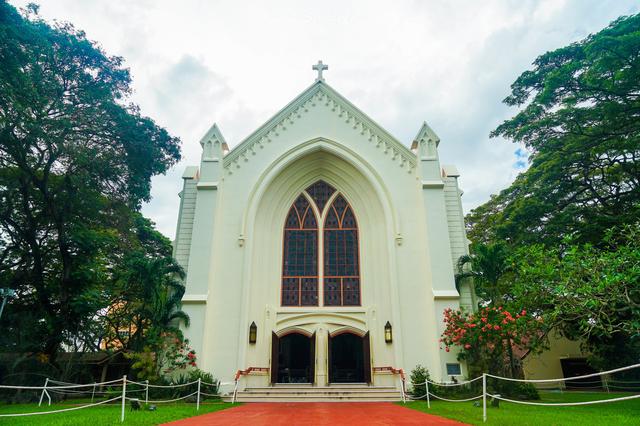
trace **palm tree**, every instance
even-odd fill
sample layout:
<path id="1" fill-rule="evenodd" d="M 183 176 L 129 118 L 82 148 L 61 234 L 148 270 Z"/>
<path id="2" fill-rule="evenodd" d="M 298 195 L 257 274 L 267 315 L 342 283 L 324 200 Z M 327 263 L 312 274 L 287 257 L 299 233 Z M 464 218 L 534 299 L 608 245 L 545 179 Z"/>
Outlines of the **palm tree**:
<path id="1" fill-rule="evenodd" d="M 481 243 L 472 245 L 471 254 L 462 256 L 458 259 L 457 266 L 457 272 L 455 276 L 456 289 L 460 290 L 460 285 L 467 280 L 471 280 L 476 295 L 480 298 L 482 302 L 488 305 L 498 304 L 503 301 L 505 295 L 501 286 L 501 279 L 507 271 L 508 267 L 507 262 L 508 253 L 505 245 L 501 243 L 486 244 Z"/>
<path id="2" fill-rule="evenodd" d="M 153 324 L 165 331 L 177 331 L 181 321 L 187 328 L 190 324 L 190 318 L 185 312 L 181 310 L 181 300 L 185 292 L 183 281 L 185 274 L 182 268 L 177 264 L 173 258 L 161 258 L 153 261 L 153 266 L 160 280 L 155 290 L 155 297 L 153 305 L 153 310 L 151 315 Z"/>
<path id="3" fill-rule="evenodd" d="M 506 245 L 499 243 L 487 244 L 480 243 L 472 246 L 471 254 L 461 256 L 457 263 L 457 272 L 455 276 L 455 280 L 458 291 L 462 282 L 466 280 L 472 280 L 472 287 L 482 303 L 489 306 L 496 305 L 502 305 L 507 295 L 503 277 L 508 271 L 508 251 Z M 516 376 L 516 369 L 512 345 L 510 340 L 505 343 L 509 364 L 509 369 L 512 378 Z"/>
<path id="4" fill-rule="evenodd" d="M 126 345 L 130 349 L 137 351 L 141 350 L 145 344 L 147 334 L 152 330 L 156 336 L 166 332 L 179 332 L 180 322 L 189 327 L 190 321 L 189 316 L 181 308 L 181 301 L 185 288 L 182 282 L 186 275 L 180 265 L 170 256 L 160 257 L 153 257 L 141 252 L 130 253 L 125 274 L 121 280 L 127 288 L 126 297 L 122 304 L 126 309 L 134 329 L 135 330 Z"/>

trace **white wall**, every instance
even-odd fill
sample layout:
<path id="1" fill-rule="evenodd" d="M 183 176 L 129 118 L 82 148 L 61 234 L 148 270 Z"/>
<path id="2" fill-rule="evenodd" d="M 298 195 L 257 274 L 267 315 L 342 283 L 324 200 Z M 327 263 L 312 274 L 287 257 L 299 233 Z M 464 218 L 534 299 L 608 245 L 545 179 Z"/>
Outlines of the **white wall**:
<path id="1" fill-rule="evenodd" d="M 194 331 L 188 333 L 194 341 L 200 335 L 200 366 L 224 381 L 232 378 L 235 371 L 249 366 L 268 367 L 270 363 L 271 333 L 294 327 L 324 335 L 344 327 L 371 334 L 372 365 L 400 367 L 408 371 L 420 363 L 428 368 L 436 379 L 445 377 L 444 364 L 455 361 L 455 354 L 446 354 L 439 349 L 437 341 L 442 328 L 442 309 L 459 305 L 453 277 L 453 262 L 465 230 L 455 229 L 461 214 L 453 203 L 451 183 L 443 184 L 425 191 L 415 155 L 324 85 L 315 85 L 226 157 L 219 181 L 214 185 L 198 186 L 188 267 L 187 294 Z M 300 192 L 319 179 L 324 179 L 342 193 L 352 206 L 359 223 L 362 302 L 361 307 L 280 307 L 283 223 L 290 205 Z M 324 354 L 325 344 L 322 338 L 318 340 L 316 368 L 321 383 L 326 370 Z M 393 325 L 394 339 L 392 344 L 384 344 L 383 327 L 387 320 Z M 248 327 L 253 320 L 258 326 L 258 343 L 248 345 Z M 375 384 L 392 383 L 393 377 L 382 375 L 374 377 Z M 250 378 L 255 384 L 268 384 L 268 375 Z M 208 163 L 203 161 L 200 174 L 206 175 Z"/>

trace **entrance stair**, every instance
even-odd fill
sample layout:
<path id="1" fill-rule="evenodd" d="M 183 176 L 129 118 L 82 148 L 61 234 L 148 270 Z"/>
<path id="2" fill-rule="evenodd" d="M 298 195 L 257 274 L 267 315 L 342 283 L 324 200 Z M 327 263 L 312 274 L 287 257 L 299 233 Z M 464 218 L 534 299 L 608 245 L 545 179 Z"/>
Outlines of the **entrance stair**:
<path id="1" fill-rule="evenodd" d="M 257 387 L 247 388 L 237 393 L 237 402 L 379 402 L 384 401 L 388 402 L 401 401 L 402 397 L 401 392 L 394 387 L 370 386 L 366 384 L 338 384 L 326 386 L 314 386 L 307 384 L 278 384 L 268 387 Z M 230 402 L 233 395 L 223 396 L 224 401 Z"/>

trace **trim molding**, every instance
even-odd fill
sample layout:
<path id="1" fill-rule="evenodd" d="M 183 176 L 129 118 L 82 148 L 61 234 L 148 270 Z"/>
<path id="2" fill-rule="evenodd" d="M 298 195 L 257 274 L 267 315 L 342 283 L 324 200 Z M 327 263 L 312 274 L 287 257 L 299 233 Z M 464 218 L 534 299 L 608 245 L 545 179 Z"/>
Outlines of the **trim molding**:
<path id="1" fill-rule="evenodd" d="M 434 297 L 434 299 L 438 300 L 439 299 L 457 299 L 460 297 L 459 293 L 455 290 L 432 290 Z"/>
<path id="2" fill-rule="evenodd" d="M 423 189 L 433 189 L 444 188 L 444 183 L 445 182 L 432 180 L 433 181 L 422 181 L 422 185 Z"/>
<path id="3" fill-rule="evenodd" d="M 197 188 L 197 189 L 210 190 L 217 190 L 218 188 L 218 182 L 200 182 L 196 184 Z"/>
<path id="4" fill-rule="evenodd" d="M 182 299 L 182 303 L 195 304 L 206 304 L 208 296 L 208 294 L 185 294 Z"/>
<path id="5" fill-rule="evenodd" d="M 411 173 L 415 171 L 417 163 L 415 154 L 341 95 L 325 83 L 321 81 L 317 81 L 233 149 L 224 157 L 223 166 L 227 174 L 232 174 L 234 169 L 238 169 L 247 162 L 269 143 L 276 138 L 304 114 L 308 113 L 311 108 L 322 105 L 328 108 L 336 115 L 347 123 L 351 125 L 354 130 L 364 136 L 382 150 L 393 161 Z"/>

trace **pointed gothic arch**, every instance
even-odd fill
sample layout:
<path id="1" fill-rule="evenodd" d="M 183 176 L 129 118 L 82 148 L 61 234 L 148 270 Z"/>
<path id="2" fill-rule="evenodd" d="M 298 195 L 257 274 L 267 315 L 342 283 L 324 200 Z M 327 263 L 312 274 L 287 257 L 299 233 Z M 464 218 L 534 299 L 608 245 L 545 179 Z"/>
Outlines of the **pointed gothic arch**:
<path id="1" fill-rule="evenodd" d="M 292 205 L 286 218 L 284 229 L 282 288 L 282 306 L 318 306 L 318 221 L 308 198 L 303 194 L 299 195 Z"/>
<path id="2" fill-rule="evenodd" d="M 358 227 L 354 212 L 344 197 L 333 187 L 322 180 L 318 180 L 299 195 L 291 206 L 285 220 L 283 242 L 282 292 L 281 306 L 319 306 L 319 280 L 323 280 L 323 306 L 357 306 L 361 305 L 360 294 L 360 277 Z M 319 253 L 323 254 L 324 264 L 319 266 Z M 324 218 L 323 222 L 318 218 Z"/>
<path id="3" fill-rule="evenodd" d="M 323 238 L 324 306 L 360 306 L 360 275 L 358 233 L 358 226 L 353 210 L 345 198 L 339 194 L 332 202 L 326 215 L 323 230 Z"/>

